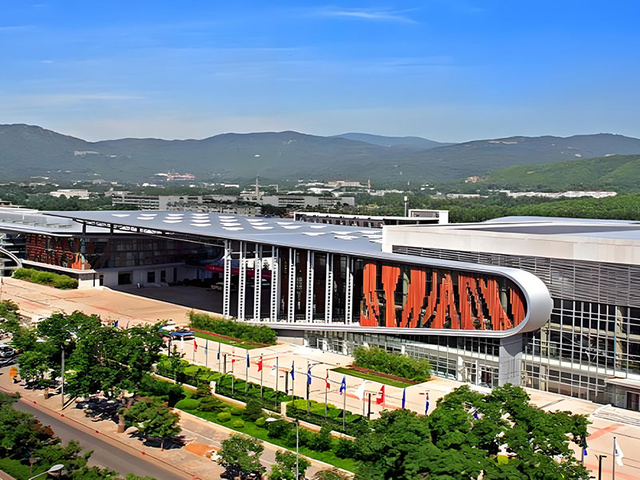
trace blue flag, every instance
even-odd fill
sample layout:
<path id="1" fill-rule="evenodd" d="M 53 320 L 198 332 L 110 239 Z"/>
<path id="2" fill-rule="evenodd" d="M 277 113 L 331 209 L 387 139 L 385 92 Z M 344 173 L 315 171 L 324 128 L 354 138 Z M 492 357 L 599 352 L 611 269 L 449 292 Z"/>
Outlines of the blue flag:
<path id="1" fill-rule="evenodd" d="M 217 353 L 217 360 L 220 360 L 221 352 L 221 345 L 219 342 L 219 345 Z"/>
<path id="2" fill-rule="evenodd" d="M 479 419 L 479 415 L 477 409 L 474 407 L 472 407 L 471 412 L 474 419 Z"/>
<path id="3" fill-rule="evenodd" d="M 119 322 L 120 321 L 116 320 L 113 325 L 115 328 L 118 328 L 119 324 Z"/>
<path id="4" fill-rule="evenodd" d="M 292 362 L 292 365 L 290 373 L 292 381 L 293 380 L 295 380 L 295 373 L 294 362 Z"/>
<path id="5" fill-rule="evenodd" d="M 247 353 L 246 358 L 246 367 L 249 368 L 250 366 L 250 360 L 249 353 Z"/>
<path id="6" fill-rule="evenodd" d="M 311 385 L 312 381 L 312 378 L 311 369 L 309 366 L 307 374 L 307 384 L 310 385 Z"/>
<path id="7" fill-rule="evenodd" d="M 346 392 L 346 376 L 343 376 L 343 377 L 339 390 L 340 395 L 341 395 Z"/>
<path id="8" fill-rule="evenodd" d="M 406 389 L 403 389 L 402 402 L 402 409 L 405 409 L 406 401 Z"/>
<path id="9" fill-rule="evenodd" d="M 583 448 L 583 452 L 582 450 L 583 456 L 587 457 L 588 456 L 587 453 L 587 448 Z"/>

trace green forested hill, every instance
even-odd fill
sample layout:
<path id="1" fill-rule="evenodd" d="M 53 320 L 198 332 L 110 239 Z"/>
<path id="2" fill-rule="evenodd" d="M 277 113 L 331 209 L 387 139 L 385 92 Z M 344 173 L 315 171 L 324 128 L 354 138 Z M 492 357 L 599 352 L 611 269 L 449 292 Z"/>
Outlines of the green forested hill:
<path id="1" fill-rule="evenodd" d="M 514 166 L 489 173 L 483 183 L 489 186 L 512 189 L 528 189 L 540 191 L 555 191 L 576 189 L 581 190 L 589 189 L 596 190 L 613 190 L 623 192 L 640 191 L 640 154 L 638 155 L 615 155 L 593 158 L 572 160 L 558 163 Z"/>

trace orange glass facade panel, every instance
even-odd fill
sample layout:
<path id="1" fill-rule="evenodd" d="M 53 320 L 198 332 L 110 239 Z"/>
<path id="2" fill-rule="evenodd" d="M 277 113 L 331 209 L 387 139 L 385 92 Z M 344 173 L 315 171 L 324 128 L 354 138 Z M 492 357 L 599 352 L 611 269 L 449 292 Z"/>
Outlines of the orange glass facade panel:
<path id="1" fill-rule="evenodd" d="M 366 261 L 364 265 L 361 298 L 360 325 L 409 328 L 481 330 L 508 330 L 520 324 L 526 316 L 526 307 L 523 293 L 516 284 L 505 278 L 485 274 L 416 267 L 401 267 Z"/>

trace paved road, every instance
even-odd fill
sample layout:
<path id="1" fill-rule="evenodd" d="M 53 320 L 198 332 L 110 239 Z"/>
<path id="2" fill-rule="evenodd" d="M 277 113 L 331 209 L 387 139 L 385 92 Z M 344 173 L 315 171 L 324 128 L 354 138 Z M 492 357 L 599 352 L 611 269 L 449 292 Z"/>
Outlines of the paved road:
<path id="1" fill-rule="evenodd" d="M 106 467 L 116 471 L 123 475 L 131 473 L 141 476 L 149 475 L 159 480 L 182 480 L 192 478 L 191 476 L 175 471 L 168 466 L 151 462 L 143 458 L 139 454 L 133 453 L 131 449 L 105 437 L 91 433 L 85 428 L 72 421 L 53 416 L 22 399 L 13 406 L 18 410 L 34 414 L 44 425 L 49 425 L 55 433 L 59 437 L 65 442 L 73 439 L 79 442 L 85 450 L 93 450 L 94 452 L 90 459 L 90 464 Z"/>

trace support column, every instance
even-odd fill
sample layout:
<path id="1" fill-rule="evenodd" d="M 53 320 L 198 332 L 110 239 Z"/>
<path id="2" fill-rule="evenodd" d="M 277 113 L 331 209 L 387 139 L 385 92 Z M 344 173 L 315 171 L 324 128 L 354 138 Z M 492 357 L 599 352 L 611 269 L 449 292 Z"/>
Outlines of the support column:
<path id="1" fill-rule="evenodd" d="M 226 318 L 230 316 L 230 301 L 231 279 L 231 254 L 232 256 L 231 241 L 229 240 L 225 240 L 224 243 L 225 246 L 223 262 L 224 267 L 223 278 L 223 314 Z"/>
<path id="2" fill-rule="evenodd" d="M 521 383 L 522 359 L 522 335 L 518 334 L 510 337 L 500 339 L 499 356 L 499 387 L 509 383 L 519 386 Z"/>
<path id="3" fill-rule="evenodd" d="M 326 267 L 325 288 L 325 323 L 331 323 L 333 315 L 333 258 L 333 254 L 327 253 Z"/>
<path id="4" fill-rule="evenodd" d="M 262 279 L 262 244 L 255 244 L 254 273 L 254 298 L 253 317 L 254 321 L 261 321 L 261 301 Z"/>
<path id="5" fill-rule="evenodd" d="M 313 308 L 314 274 L 314 259 L 315 255 L 313 251 L 309 250 L 307 252 L 307 259 L 306 292 L 306 313 L 305 318 L 307 322 L 313 322 Z"/>
<path id="6" fill-rule="evenodd" d="M 352 315 L 353 293 L 354 282 L 353 275 L 353 262 L 354 262 L 352 257 L 346 256 L 346 270 L 345 293 L 345 324 L 352 324 Z"/>
<path id="7" fill-rule="evenodd" d="M 280 288 L 279 265 L 279 253 L 277 247 L 272 247 L 271 270 L 271 288 L 270 295 L 271 293 L 270 304 L 270 321 L 274 322 L 278 320 L 280 305 Z"/>
<path id="8" fill-rule="evenodd" d="M 238 320 L 245 320 L 245 302 L 246 280 L 246 243 L 242 241 L 239 244 L 239 267 L 238 290 L 238 312 L 237 316 Z"/>
<path id="9" fill-rule="evenodd" d="M 288 302 L 287 306 L 288 310 L 287 315 L 287 322 L 295 322 L 295 293 L 296 283 L 295 279 L 296 273 L 296 266 L 295 262 L 296 258 L 296 250 L 290 247 L 289 252 L 289 259 L 288 282 Z"/>

